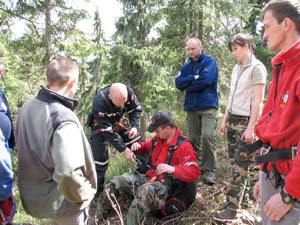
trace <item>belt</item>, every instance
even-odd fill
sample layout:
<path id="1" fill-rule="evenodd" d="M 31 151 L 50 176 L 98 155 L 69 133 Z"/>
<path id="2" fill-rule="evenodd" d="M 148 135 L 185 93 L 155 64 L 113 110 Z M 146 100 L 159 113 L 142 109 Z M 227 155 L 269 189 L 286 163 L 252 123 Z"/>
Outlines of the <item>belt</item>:
<path id="1" fill-rule="evenodd" d="M 229 119 L 236 120 L 249 120 L 250 117 L 249 116 L 245 116 L 233 114 L 229 113 Z"/>
<path id="2" fill-rule="evenodd" d="M 297 153 L 297 145 L 293 145 L 291 148 L 287 149 L 274 149 L 269 145 L 264 144 L 261 150 L 261 154 L 255 158 L 256 164 L 258 164 L 272 162 L 279 160 L 284 160 L 291 159 L 293 160 Z"/>
<path id="3" fill-rule="evenodd" d="M 256 156 L 255 160 L 257 165 L 258 164 L 285 159 L 294 159 L 297 153 L 297 145 L 293 145 L 291 148 L 287 149 L 274 149 L 267 143 L 263 143 L 262 141 L 258 140 L 256 142 L 242 146 L 241 146 L 247 154 L 251 154 L 258 150 L 259 149 L 261 149 L 260 156 Z"/>

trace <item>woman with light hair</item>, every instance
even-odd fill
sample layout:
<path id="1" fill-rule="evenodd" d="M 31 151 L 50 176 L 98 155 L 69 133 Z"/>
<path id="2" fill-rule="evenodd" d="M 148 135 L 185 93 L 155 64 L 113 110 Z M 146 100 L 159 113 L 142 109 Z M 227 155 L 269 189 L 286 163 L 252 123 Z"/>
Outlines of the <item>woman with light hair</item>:
<path id="1" fill-rule="evenodd" d="M 217 215 L 217 218 L 222 219 L 234 219 L 240 206 L 245 193 L 246 184 L 247 184 L 249 168 L 253 157 L 243 154 L 240 149 L 247 143 L 252 143 L 255 138 L 254 129 L 260 115 L 264 97 L 264 92 L 267 74 L 265 66 L 254 56 L 253 51 L 254 49 L 250 41 L 250 38 L 245 34 L 236 34 L 228 44 L 228 48 L 237 62 L 233 69 L 231 78 L 230 93 L 228 98 L 227 105 L 221 125 L 220 129 L 220 133 L 224 138 L 227 128 L 227 136 L 229 157 L 232 167 L 232 175 L 229 188 L 227 192 L 227 201 L 225 210 Z"/>

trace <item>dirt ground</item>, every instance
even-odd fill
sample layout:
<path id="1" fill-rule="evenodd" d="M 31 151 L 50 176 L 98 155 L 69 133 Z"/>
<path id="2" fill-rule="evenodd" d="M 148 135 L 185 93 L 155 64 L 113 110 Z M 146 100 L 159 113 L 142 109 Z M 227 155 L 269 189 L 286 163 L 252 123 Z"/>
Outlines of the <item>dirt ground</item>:
<path id="1" fill-rule="evenodd" d="M 217 150 L 217 175 L 218 181 L 214 186 L 209 186 L 203 183 L 201 177 L 197 183 L 197 193 L 195 202 L 182 214 L 174 218 L 156 218 L 149 215 L 143 225 L 191 225 L 189 224 L 198 225 L 223 224 L 242 225 L 254 225 L 258 223 L 254 222 L 258 219 L 259 210 L 258 203 L 253 200 L 252 195 L 248 190 L 248 196 L 242 204 L 242 209 L 239 211 L 235 220 L 225 221 L 219 221 L 213 217 L 224 208 L 226 189 L 228 188 L 230 180 L 230 167 L 229 162 L 225 148 L 219 147 Z M 99 222 L 98 224 L 116 225 L 123 224 L 127 208 L 121 207 L 121 212 L 119 216 L 116 215 L 109 217 L 104 221 Z M 253 184 L 258 175 L 257 167 L 251 172 Z"/>

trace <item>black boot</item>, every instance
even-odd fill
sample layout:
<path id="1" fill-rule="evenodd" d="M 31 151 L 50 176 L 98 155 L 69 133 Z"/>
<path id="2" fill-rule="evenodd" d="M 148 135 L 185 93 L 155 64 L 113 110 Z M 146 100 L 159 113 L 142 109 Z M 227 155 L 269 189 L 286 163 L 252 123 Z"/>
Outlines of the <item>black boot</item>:
<path id="1" fill-rule="evenodd" d="M 202 177 L 203 178 L 203 182 L 208 185 L 211 186 L 215 184 L 216 182 L 216 175 L 214 171 L 206 170 L 204 170 Z"/>
<path id="2" fill-rule="evenodd" d="M 237 214 L 237 210 L 235 209 L 231 209 L 228 207 L 226 208 L 221 212 L 214 217 L 221 220 L 231 220 L 235 219 L 235 218 Z"/>

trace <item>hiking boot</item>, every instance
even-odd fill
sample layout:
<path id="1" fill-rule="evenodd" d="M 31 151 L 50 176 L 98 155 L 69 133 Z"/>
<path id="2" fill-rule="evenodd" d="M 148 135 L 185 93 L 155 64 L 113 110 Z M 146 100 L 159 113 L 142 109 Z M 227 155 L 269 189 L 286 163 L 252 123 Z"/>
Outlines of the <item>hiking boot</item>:
<path id="1" fill-rule="evenodd" d="M 109 206 L 101 206 L 103 207 L 98 207 L 96 213 L 95 217 L 97 222 L 100 222 L 105 220 L 109 217 L 115 214 L 113 213 L 115 212 L 113 208 Z"/>
<path id="2" fill-rule="evenodd" d="M 236 215 L 237 215 L 237 211 L 236 210 L 228 209 L 230 208 L 225 208 L 224 210 L 215 216 L 215 218 L 222 220 L 231 220 L 235 219 Z"/>
<path id="3" fill-rule="evenodd" d="M 107 217 L 111 216 L 114 211 L 108 198 L 107 195 L 110 195 L 110 191 L 108 188 L 107 191 L 102 192 L 97 200 L 96 204 L 96 208 L 95 215 L 96 221 L 102 221 L 106 219 Z"/>
<path id="4" fill-rule="evenodd" d="M 208 185 L 211 186 L 215 184 L 216 182 L 216 176 L 214 172 L 212 171 L 205 171 L 203 175 L 203 182 Z"/>

